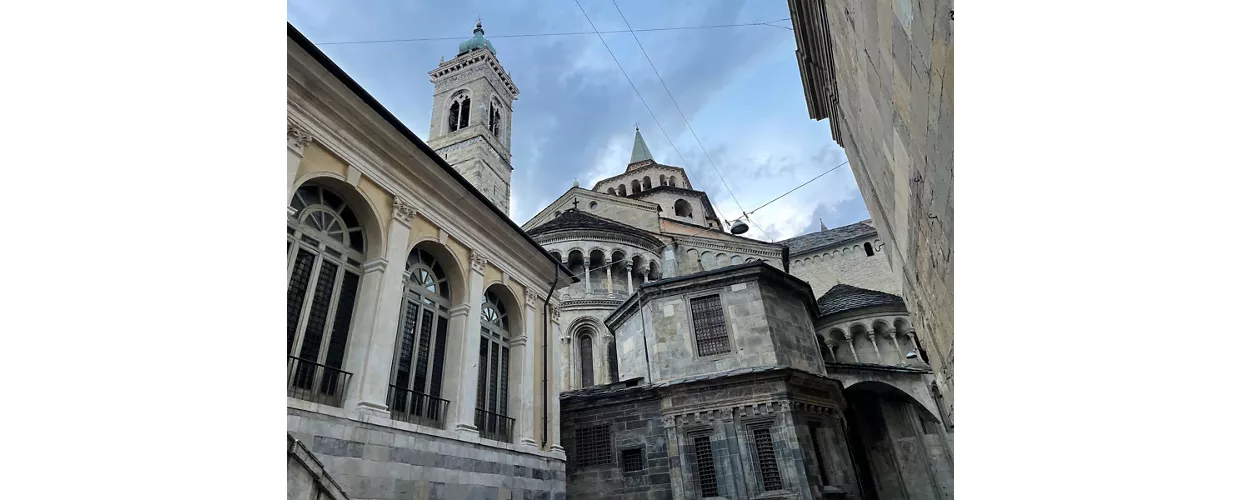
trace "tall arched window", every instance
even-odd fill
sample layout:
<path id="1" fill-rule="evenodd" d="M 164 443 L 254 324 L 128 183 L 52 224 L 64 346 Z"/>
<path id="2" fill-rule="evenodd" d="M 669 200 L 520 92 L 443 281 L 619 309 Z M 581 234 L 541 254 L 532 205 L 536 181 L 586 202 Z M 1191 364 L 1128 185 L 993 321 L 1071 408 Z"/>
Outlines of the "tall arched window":
<path id="1" fill-rule="evenodd" d="M 676 177 L 674 176 L 670 176 L 668 182 L 669 182 L 669 186 L 674 187 L 676 187 Z"/>
<path id="2" fill-rule="evenodd" d="M 500 136 L 500 105 L 498 100 L 493 100 L 490 111 L 488 128 L 493 135 L 498 139 Z"/>
<path id="3" fill-rule="evenodd" d="M 588 334 L 584 334 L 579 337 L 580 374 L 581 382 L 581 387 L 589 387 L 594 385 L 593 354 L 592 336 Z"/>
<path id="4" fill-rule="evenodd" d="M 410 421 L 425 419 L 437 424 L 443 421 L 446 402 L 440 398 L 441 394 L 448 327 L 448 312 L 450 296 L 448 279 L 441 264 L 432 255 L 416 246 L 407 258 L 404 276 L 404 293 L 395 358 L 391 375 L 388 404 L 395 419 Z"/>
<path id="5" fill-rule="evenodd" d="M 475 423 L 483 437 L 507 442 L 511 440 L 511 419 L 507 418 L 508 401 L 509 333 L 509 321 L 505 306 L 496 296 L 494 292 L 489 291 L 484 294 L 484 300 L 481 313 L 481 338 L 478 362 L 479 367 Z"/>
<path id="6" fill-rule="evenodd" d="M 660 174 L 659 179 L 660 186 L 667 186 L 667 176 L 663 174 Z"/>
<path id="7" fill-rule="evenodd" d="M 627 190 L 625 185 L 621 183 L 618 187 L 618 192 L 620 196 L 627 196 Z"/>
<path id="8" fill-rule="evenodd" d="M 330 190 L 315 184 L 306 184 L 296 191 L 290 205 L 295 211 L 287 222 L 287 342 L 289 395 L 295 397 L 337 406 L 341 406 L 349 375 L 342 368 L 356 295 L 361 276 L 360 269 L 365 247 L 362 229 L 357 217 L 341 197 Z"/>
<path id="9" fill-rule="evenodd" d="M 675 215 L 683 217 L 693 217 L 692 209 L 691 205 L 687 201 L 683 199 L 677 199 L 674 204 L 674 209 Z"/>
<path id="10" fill-rule="evenodd" d="M 649 176 L 645 176 L 642 180 L 642 186 L 643 190 L 646 190 L 651 189 L 651 181 Z"/>
<path id="11" fill-rule="evenodd" d="M 636 194 L 641 192 L 641 186 L 639 181 L 635 179 L 631 182 L 631 190 L 633 194 Z"/>

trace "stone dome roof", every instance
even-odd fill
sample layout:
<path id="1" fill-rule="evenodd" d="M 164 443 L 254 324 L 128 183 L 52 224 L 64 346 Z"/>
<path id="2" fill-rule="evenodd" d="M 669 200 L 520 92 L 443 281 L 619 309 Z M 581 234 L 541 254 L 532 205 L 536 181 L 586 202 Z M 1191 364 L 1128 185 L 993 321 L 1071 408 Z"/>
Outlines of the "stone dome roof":
<path id="1" fill-rule="evenodd" d="M 480 20 L 473 31 L 474 35 L 472 38 L 463 42 L 459 45 L 458 56 L 473 50 L 485 48 L 490 50 L 493 53 L 497 53 L 495 49 L 489 41 L 484 36 L 485 33 Z"/>

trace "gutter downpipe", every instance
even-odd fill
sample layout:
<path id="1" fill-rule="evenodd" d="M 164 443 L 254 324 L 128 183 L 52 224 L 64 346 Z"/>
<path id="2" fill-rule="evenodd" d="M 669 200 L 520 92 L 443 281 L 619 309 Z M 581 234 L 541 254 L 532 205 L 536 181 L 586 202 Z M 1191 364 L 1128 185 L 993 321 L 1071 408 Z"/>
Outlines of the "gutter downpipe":
<path id="1" fill-rule="evenodd" d="M 550 319 L 548 310 L 550 297 L 558 283 L 559 277 L 558 262 L 555 270 L 555 276 L 543 305 L 543 331 L 542 366 L 543 404 L 543 414 L 541 448 L 546 448 L 548 440 L 549 393 L 551 388 L 548 384 L 548 351 L 549 341 Z"/>

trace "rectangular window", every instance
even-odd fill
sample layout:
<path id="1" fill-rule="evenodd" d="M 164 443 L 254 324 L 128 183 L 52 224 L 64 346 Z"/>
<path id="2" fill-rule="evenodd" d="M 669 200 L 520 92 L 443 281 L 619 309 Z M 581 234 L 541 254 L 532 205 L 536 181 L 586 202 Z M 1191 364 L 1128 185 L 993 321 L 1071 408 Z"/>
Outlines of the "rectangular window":
<path id="1" fill-rule="evenodd" d="M 627 473 L 634 472 L 638 472 L 644 469 L 643 450 L 642 448 L 637 448 L 635 449 L 630 449 L 622 450 L 621 454 L 623 471 Z"/>
<path id="2" fill-rule="evenodd" d="M 726 325 L 724 321 L 723 312 L 719 294 L 689 300 L 693 325 L 699 356 L 707 356 L 729 352 L 730 348 Z"/>
<path id="3" fill-rule="evenodd" d="M 760 475 L 764 491 L 773 491 L 782 489 L 782 484 L 773 448 L 773 444 L 770 429 L 766 428 L 755 428 L 752 432 Z"/>
<path id="4" fill-rule="evenodd" d="M 719 496 L 716 478 L 716 473 L 710 439 L 709 435 L 700 435 L 693 438 L 694 455 L 697 467 L 697 474 L 700 493 L 701 497 L 715 497 Z"/>
<path id="5" fill-rule="evenodd" d="M 580 427 L 574 430 L 575 450 L 575 462 L 577 467 L 583 467 L 611 463 L 611 442 L 610 427 L 606 425 L 590 427 Z"/>

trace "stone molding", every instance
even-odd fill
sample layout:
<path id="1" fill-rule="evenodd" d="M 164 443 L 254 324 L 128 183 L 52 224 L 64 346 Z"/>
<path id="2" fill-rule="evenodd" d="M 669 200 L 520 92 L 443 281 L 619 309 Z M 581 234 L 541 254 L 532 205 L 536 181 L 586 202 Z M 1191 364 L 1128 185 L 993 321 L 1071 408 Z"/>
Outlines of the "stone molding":
<path id="1" fill-rule="evenodd" d="M 363 274 L 367 274 L 378 271 L 382 271 L 386 269 L 389 263 L 388 259 L 381 257 L 377 257 L 366 262 L 362 266 Z"/>
<path id="2" fill-rule="evenodd" d="M 305 128 L 291 121 L 288 121 L 287 136 L 287 146 L 301 156 L 304 151 L 304 147 L 310 143 L 315 138 Z"/>

